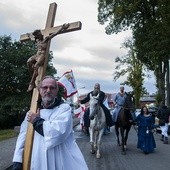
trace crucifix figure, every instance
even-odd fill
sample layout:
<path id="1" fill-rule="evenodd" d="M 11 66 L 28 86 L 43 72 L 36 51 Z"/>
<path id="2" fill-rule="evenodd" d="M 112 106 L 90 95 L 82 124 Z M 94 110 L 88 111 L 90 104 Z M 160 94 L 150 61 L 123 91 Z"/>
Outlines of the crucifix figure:
<path id="1" fill-rule="evenodd" d="M 40 66 L 44 66 L 44 70 L 46 70 L 46 65 L 48 57 L 49 48 L 51 39 L 55 36 L 59 34 L 61 34 L 73 31 L 80 30 L 81 28 L 81 22 L 76 22 L 72 23 L 64 24 L 60 26 L 53 27 L 54 21 L 57 5 L 54 3 L 53 2 L 50 6 L 50 7 L 46 24 L 46 26 L 44 30 L 36 30 L 32 33 L 28 33 L 21 35 L 20 40 L 22 42 L 30 40 L 34 40 L 36 42 L 37 48 L 37 53 L 29 58 L 27 62 L 27 63 L 31 77 L 32 76 L 29 86 L 27 90 L 28 92 L 33 90 L 36 86 L 36 78 L 41 71 L 38 71 L 38 70 Z"/>
<path id="2" fill-rule="evenodd" d="M 31 103 L 30 110 L 31 111 L 38 114 L 39 110 L 37 100 L 38 102 L 39 97 L 39 93 L 38 88 L 35 88 L 35 85 L 38 85 L 39 83 L 45 75 L 48 59 L 49 50 L 50 42 L 51 39 L 58 34 L 61 34 L 73 31 L 80 30 L 81 28 L 81 23 L 80 21 L 66 24 L 54 27 L 53 28 L 54 23 L 57 6 L 57 4 L 55 3 L 51 3 L 49 8 L 45 29 L 43 30 L 37 30 L 32 33 L 29 33 L 21 35 L 20 40 L 22 42 L 29 40 L 35 40 L 37 44 L 38 49 L 36 54 L 28 59 L 27 63 L 29 68 L 30 74 L 31 72 L 32 77 L 28 90 L 29 91 L 33 90 L 32 99 Z M 23 170 L 30 170 L 30 165 L 32 149 L 34 136 L 34 131 L 33 127 L 31 123 L 28 124 L 28 125 L 26 137 L 24 144 L 23 159 L 22 164 L 23 162 Z"/>
<path id="3" fill-rule="evenodd" d="M 66 30 L 69 26 L 69 24 L 63 24 L 63 26 L 56 32 L 49 35 L 44 38 L 43 33 L 42 35 L 41 30 L 36 30 L 31 34 L 34 36 L 37 47 L 37 53 L 29 58 L 27 62 L 27 63 L 29 70 L 31 76 L 32 76 L 27 92 L 32 91 L 35 86 L 35 81 L 38 74 L 38 68 L 44 64 L 45 58 L 46 50 L 48 43 L 52 38 L 58 34 L 63 30 Z M 27 35 L 30 37 L 30 34 Z"/>

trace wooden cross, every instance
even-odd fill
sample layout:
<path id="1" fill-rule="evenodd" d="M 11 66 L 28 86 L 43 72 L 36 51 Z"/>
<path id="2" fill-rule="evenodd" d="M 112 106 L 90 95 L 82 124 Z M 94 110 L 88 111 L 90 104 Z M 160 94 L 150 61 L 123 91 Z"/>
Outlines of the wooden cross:
<path id="1" fill-rule="evenodd" d="M 24 149 L 23 160 L 23 170 L 30 170 L 30 166 L 32 149 L 34 133 L 33 127 L 31 123 L 29 123 L 26 138 Z M 57 4 L 55 3 L 51 3 L 49 7 L 49 9 L 46 24 L 45 29 L 41 31 L 44 37 L 49 36 L 47 35 L 54 33 L 59 31 L 57 30 L 61 30 L 62 25 L 60 26 L 53 27 L 54 23 L 57 6 Z M 38 71 L 38 75 L 36 79 L 36 84 L 37 84 L 41 81 L 45 74 L 48 61 L 48 57 L 50 44 L 50 41 L 48 41 L 48 46 L 46 50 L 46 54 L 45 61 L 43 65 L 44 66 L 40 66 Z M 39 92 L 37 88 L 34 88 L 32 98 L 30 109 L 31 111 L 36 113 L 38 108 L 38 106 L 37 102 L 39 98 Z M 79 20 L 78 22 L 70 23 L 69 24 L 68 28 L 65 29 L 59 32 L 59 34 L 61 34 L 73 31 L 80 30 L 81 28 L 81 23 Z M 28 34 L 23 34 L 25 35 L 21 35 L 20 40 L 21 42 L 33 39 L 32 37 L 28 37 Z M 31 33 L 30 34 L 31 36 Z"/>

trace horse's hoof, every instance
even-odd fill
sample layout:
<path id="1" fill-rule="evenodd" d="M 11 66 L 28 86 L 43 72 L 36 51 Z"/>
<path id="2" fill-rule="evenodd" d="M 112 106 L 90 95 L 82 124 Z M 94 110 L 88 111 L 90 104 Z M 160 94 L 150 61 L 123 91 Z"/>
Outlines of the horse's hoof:
<path id="1" fill-rule="evenodd" d="M 95 156 L 97 157 L 95 158 L 100 159 L 101 157 L 101 155 L 99 154 Z"/>
<path id="2" fill-rule="evenodd" d="M 96 152 L 93 150 L 89 151 L 93 154 Z"/>
<path id="3" fill-rule="evenodd" d="M 119 144 L 118 142 L 118 146 L 121 146 L 120 142 Z"/>
<path id="4" fill-rule="evenodd" d="M 124 151 L 121 152 L 122 155 L 126 155 L 126 152 Z"/>

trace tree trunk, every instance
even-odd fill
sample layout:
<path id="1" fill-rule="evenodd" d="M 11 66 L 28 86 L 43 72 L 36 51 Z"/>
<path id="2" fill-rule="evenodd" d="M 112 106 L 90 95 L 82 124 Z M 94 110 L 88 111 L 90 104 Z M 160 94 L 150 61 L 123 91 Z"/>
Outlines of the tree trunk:
<path id="1" fill-rule="evenodd" d="M 159 105 L 160 103 L 161 102 L 165 103 L 165 79 L 166 67 L 164 63 L 163 62 L 163 65 L 161 61 L 160 63 L 155 71 L 155 74 L 157 78 L 157 85 L 156 85 L 158 89 L 158 96 L 157 101 Z"/>
<path id="2" fill-rule="evenodd" d="M 170 106 L 170 79 L 169 75 L 170 77 L 169 70 L 169 60 L 167 60 L 166 65 L 167 70 L 166 79 L 166 92 L 167 102 L 167 106 Z"/>

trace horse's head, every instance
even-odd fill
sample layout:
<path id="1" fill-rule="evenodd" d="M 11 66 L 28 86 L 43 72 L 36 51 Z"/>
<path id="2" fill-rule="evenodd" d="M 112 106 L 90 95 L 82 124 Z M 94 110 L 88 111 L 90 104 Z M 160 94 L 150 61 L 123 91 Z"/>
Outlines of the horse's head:
<path id="1" fill-rule="evenodd" d="M 92 94 L 90 94 L 90 99 L 89 104 L 90 112 L 89 117 L 92 121 L 93 120 L 95 115 L 97 114 L 97 109 L 99 104 L 98 100 L 99 102 L 98 98 L 99 100 L 99 94 L 96 96 L 92 96 Z"/>
<path id="2" fill-rule="evenodd" d="M 130 120 L 132 121 L 133 119 L 131 114 L 131 110 L 132 112 L 134 108 L 133 99 L 133 95 L 131 93 L 127 93 L 126 91 L 126 95 L 123 107 L 123 109 L 121 109 L 119 113 L 117 123 L 118 121 L 118 126 L 121 127 L 126 128 L 131 126 L 131 124 Z"/>
<path id="3" fill-rule="evenodd" d="M 126 91 L 126 96 L 124 104 L 124 108 L 131 109 L 135 108 L 134 107 L 133 98 L 133 94 L 130 92 L 127 93 Z"/>

